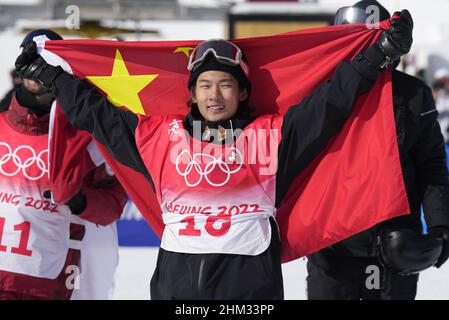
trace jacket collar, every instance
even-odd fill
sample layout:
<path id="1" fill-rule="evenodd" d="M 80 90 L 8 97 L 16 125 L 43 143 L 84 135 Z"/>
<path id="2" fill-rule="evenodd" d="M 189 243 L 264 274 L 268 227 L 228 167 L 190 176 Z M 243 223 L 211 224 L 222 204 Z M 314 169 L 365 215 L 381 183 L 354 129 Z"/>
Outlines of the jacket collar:
<path id="1" fill-rule="evenodd" d="M 248 113 L 238 112 L 235 116 L 228 120 L 214 122 L 205 120 L 196 107 L 184 118 L 184 125 L 192 138 L 199 139 L 197 132 L 201 131 L 201 140 L 204 141 L 221 144 L 230 142 L 238 136 L 239 132 L 254 120 L 254 117 Z M 218 137 L 218 141 L 215 141 L 214 137 Z"/>

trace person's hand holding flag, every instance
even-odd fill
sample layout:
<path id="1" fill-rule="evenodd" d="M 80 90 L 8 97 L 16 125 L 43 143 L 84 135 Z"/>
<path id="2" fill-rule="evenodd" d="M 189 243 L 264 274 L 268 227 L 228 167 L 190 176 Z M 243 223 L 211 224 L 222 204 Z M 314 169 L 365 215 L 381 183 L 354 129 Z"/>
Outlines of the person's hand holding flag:
<path id="1" fill-rule="evenodd" d="M 36 45 L 34 41 L 30 41 L 25 44 L 22 52 L 16 60 L 15 65 L 16 70 L 22 77 L 26 79 L 30 79 L 42 86 L 44 90 L 48 92 L 52 92 L 52 84 L 56 77 L 64 71 L 60 66 L 55 67 L 48 64 L 43 58 L 38 55 Z"/>
<path id="2" fill-rule="evenodd" d="M 24 44 L 23 49 L 21 53 L 17 58 L 15 62 L 15 66 L 16 70 L 19 74 L 22 74 L 25 69 L 28 65 L 39 57 L 39 55 L 37 51 L 36 44 L 34 41 L 29 41 Z"/>
<path id="3" fill-rule="evenodd" d="M 400 12 L 395 12 L 393 17 L 391 20 L 391 26 L 389 29 L 382 32 L 377 42 L 378 47 L 380 50 L 386 57 L 385 61 L 381 68 L 384 68 L 398 60 L 403 55 L 408 53 L 411 48 L 413 40 L 412 34 L 413 28 L 413 20 L 408 10 L 405 9 Z"/>

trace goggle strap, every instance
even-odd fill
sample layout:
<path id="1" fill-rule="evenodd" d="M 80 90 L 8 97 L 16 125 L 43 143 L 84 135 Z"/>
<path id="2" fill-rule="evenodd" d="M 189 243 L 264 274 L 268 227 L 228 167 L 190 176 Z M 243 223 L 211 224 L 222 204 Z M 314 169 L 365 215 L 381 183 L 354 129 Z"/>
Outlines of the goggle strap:
<path id="1" fill-rule="evenodd" d="M 240 65 L 240 66 L 244 73 L 248 78 L 249 74 L 249 67 L 242 58 L 243 55 L 241 49 L 232 42 L 228 41 L 228 43 L 234 47 L 236 51 L 234 59 L 220 55 L 216 51 L 215 49 L 211 47 L 206 49 L 199 58 L 195 59 L 195 55 L 198 47 L 201 43 L 192 51 L 189 57 L 188 68 L 189 71 L 192 72 L 202 63 L 209 53 L 212 53 L 216 59 L 220 62 L 225 63 L 229 63 L 229 65 L 235 66 Z"/>

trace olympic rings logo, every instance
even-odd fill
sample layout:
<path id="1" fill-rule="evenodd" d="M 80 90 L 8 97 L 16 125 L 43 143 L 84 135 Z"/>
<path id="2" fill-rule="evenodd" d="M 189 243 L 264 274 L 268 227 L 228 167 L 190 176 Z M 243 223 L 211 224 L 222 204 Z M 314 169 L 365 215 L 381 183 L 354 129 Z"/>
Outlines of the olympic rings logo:
<path id="1" fill-rule="evenodd" d="M 224 160 L 224 152 L 218 159 L 211 155 L 198 153 L 192 156 L 187 149 L 183 150 L 176 158 L 176 169 L 179 174 L 184 177 L 185 182 L 187 186 L 192 187 L 198 186 L 204 178 L 211 186 L 218 187 L 225 185 L 230 179 L 231 175 L 239 171 L 243 164 L 243 157 L 240 151 L 235 148 L 231 148 L 233 156 L 229 159 L 239 165 L 233 171 Z M 209 176 L 217 167 L 221 172 L 225 174 L 223 181 L 217 183 L 211 180 Z M 180 167 L 181 158 L 184 154 L 188 154 L 189 161 L 183 172 Z M 210 159 L 203 171 L 197 159 L 201 158 Z M 190 181 L 188 177 L 193 169 L 199 175 L 196 181 Z"/>
<path id="2" fill-rule="evenodd" d="M 24 176 L 30 180 L 36 181 L 42 178 L 45 174 L 49 172 L 47 165 L 47 161 L 43 160 L 44 153 L 45 155 L 46 153 L 48 158 L 48 149 L 45 149 L 36 155 L 35 150 L 29 146 L 25 145 L 18 146 L 13 152 L 12 148 L 6 143 L 0 141 L 0 147 L 4 146 L 7 150 L 7 153 L 4 154 L 0 153 L 0 173 L 4 175 L 9 177 L 17 175 L 21 171 Z M 32 176 L 28 173 L 29 169 L 32 165 L 36 165 L 40 172 L 37 176 Z M 22 159 L 18 154 L 22 150 L 26 150 L 30 152 L 31 156 L 24 161 Z M 11 159 L 16 168 L 11 172 L 7 172 L 4 167 L 7 163 L 11 163 Z"/>

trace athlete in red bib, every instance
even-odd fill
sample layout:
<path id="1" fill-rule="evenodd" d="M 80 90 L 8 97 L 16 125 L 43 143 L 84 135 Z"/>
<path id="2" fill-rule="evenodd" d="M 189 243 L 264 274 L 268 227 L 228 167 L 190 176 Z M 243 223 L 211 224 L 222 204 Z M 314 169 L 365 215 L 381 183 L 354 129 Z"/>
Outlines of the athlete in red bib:
<path id="1" fill-rule="evenodd" d="M 54 96 L 32 80 L 24 79 L 22 86 L 15 89 L 8 109 L 0 114 L 0 126 L 2 134 L 0 138 L 0 299 L 69 299 L 75 289 L 79 289 L 76 278 L 83 272 L 80 263 L 82 244 L 88 222 L 107 226 L 119 218 L 126 201 L 126 195 L 116 179 L 108 174 L 104 165 L 96 167 L 85 176 L 83 186 L 79 193 L 65 204 L 58 204 L 44 196 L 50 188 L 49 175 L 49 130 L 50 108 L 55 103 Z M 80 161 L 92 161 L 88 151 Z"/>
<path id="2" fill-rule="evenodd" d="M 122 163 L 144 174 L 153 187 L 162 210 L 162 217 L 165 225 L 156 268 L 151 283 L 151 299 L 283 299 L 279 236 L 275 220 L 276 210 L 293 180 L 327 144 L 340 129 L 350 114 L 354 100 L 368 91 L 388 64 L 406 51 L 387 40 L 383 43 L 377 43 L 351 61 L 339 64 L 332 79 L 318 87 L 311 95 L 289 110 L 285 116 L 267 115 L 256 118 L 252 116 L 248 103 L 251 87 L 247 62 L 240 49 L 230 41 L 211 40 L 200 43 L 191 54 L 188 67 L 190 74 L 188 85 L 191 92 L 190 112 L 187 116 L 177 115 L 142 117 L 115 107 L 103 96 L 95 92 L 89 84 L 45 63 L 30 44 L 28 53 L 35 58 L 19 57 L 16 66 L 24 76 L 40 81 L 55 94 L 72 124 L 80 129 L 89 131 L 98 141 L 105 145 L 114 157 Z"/>

